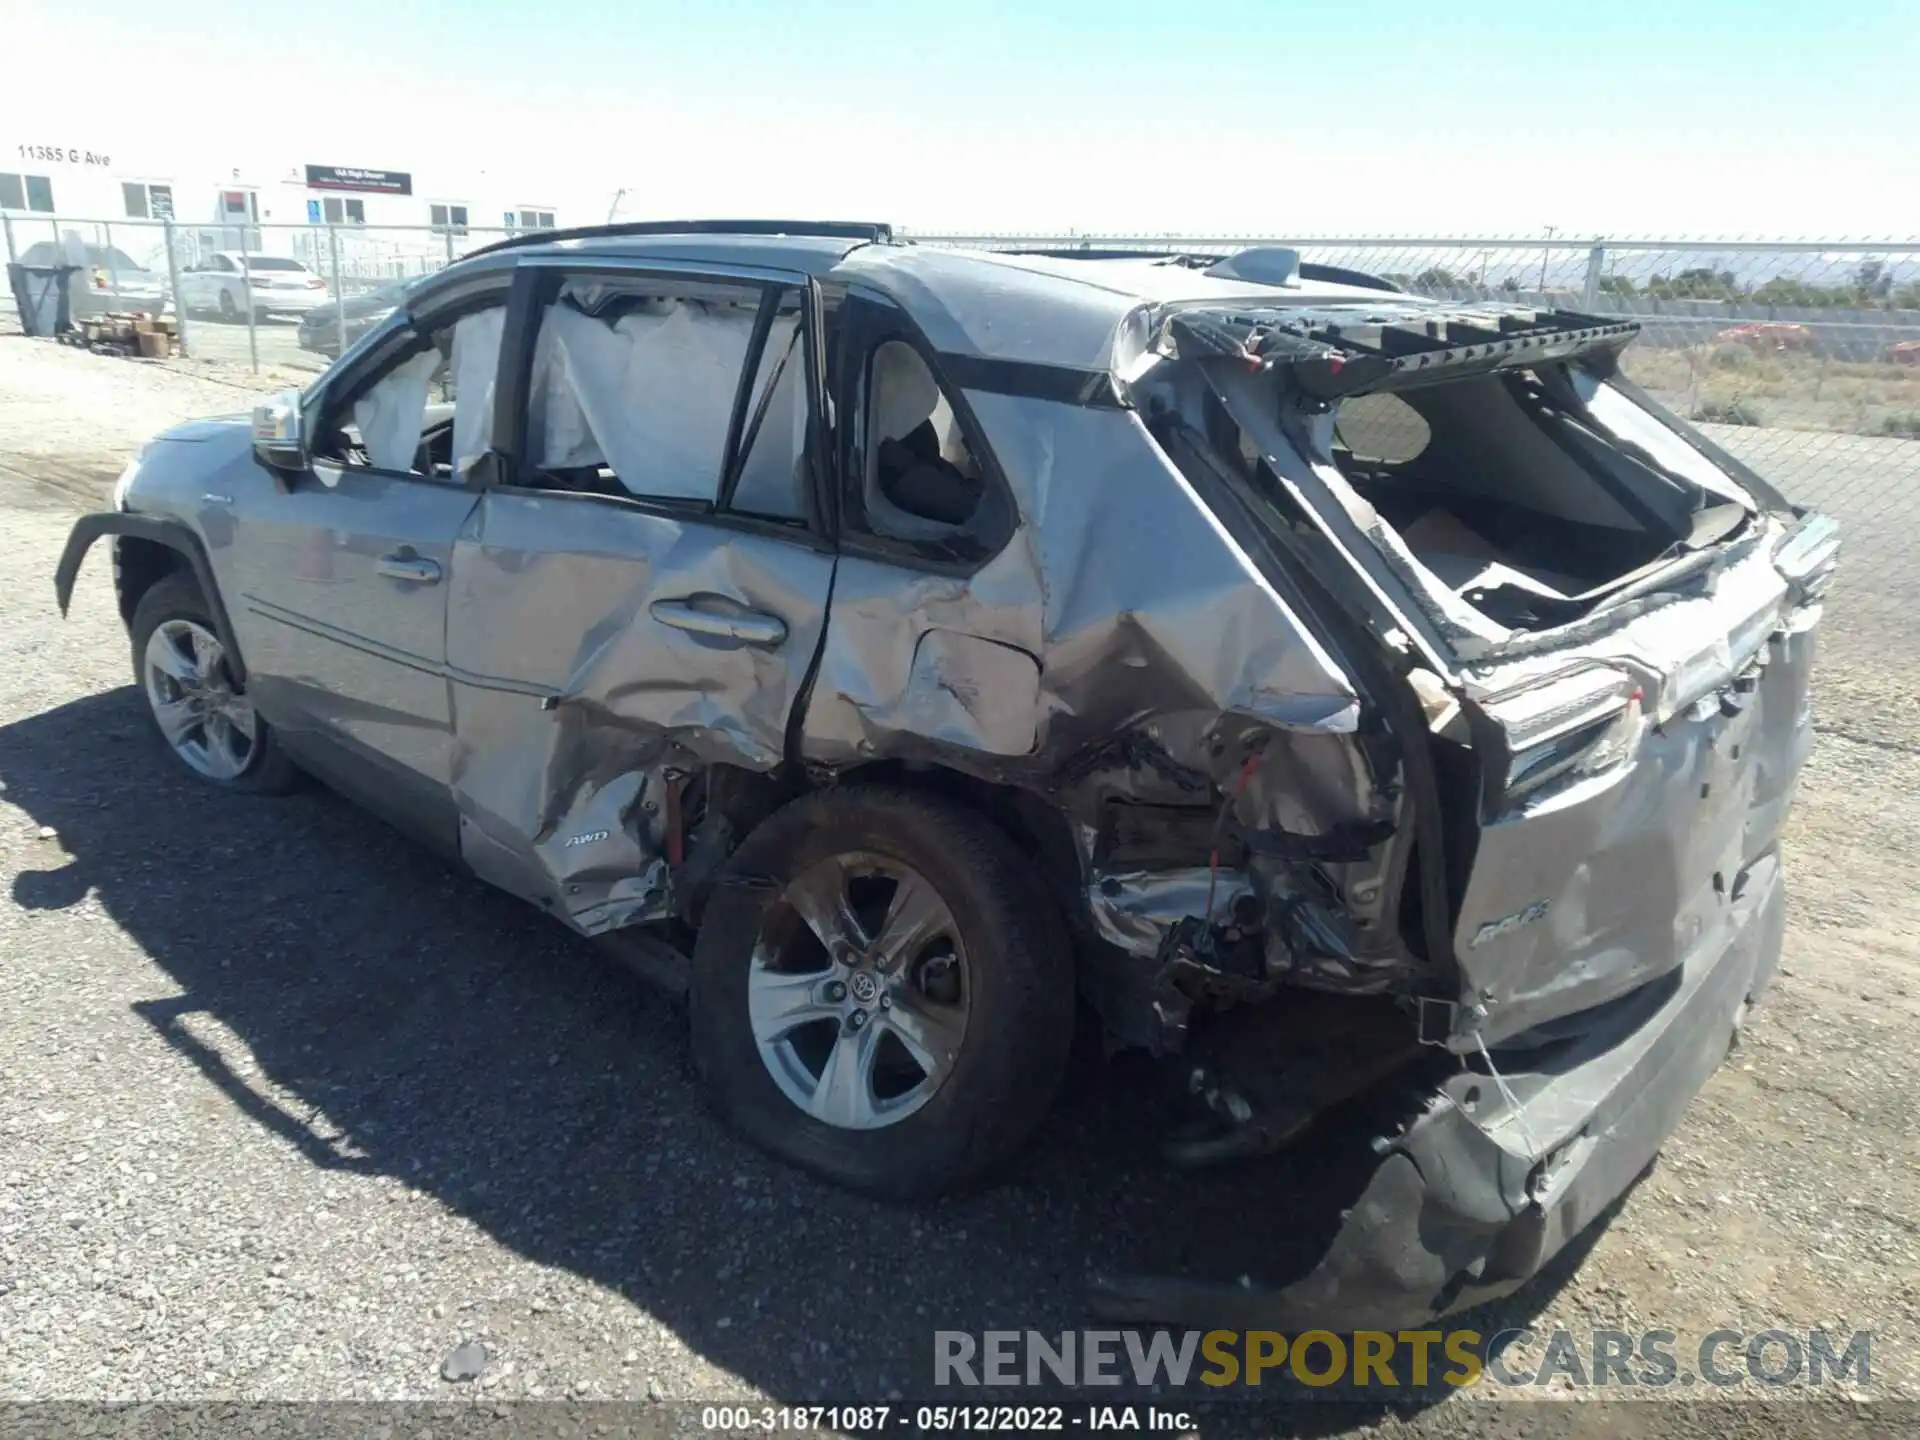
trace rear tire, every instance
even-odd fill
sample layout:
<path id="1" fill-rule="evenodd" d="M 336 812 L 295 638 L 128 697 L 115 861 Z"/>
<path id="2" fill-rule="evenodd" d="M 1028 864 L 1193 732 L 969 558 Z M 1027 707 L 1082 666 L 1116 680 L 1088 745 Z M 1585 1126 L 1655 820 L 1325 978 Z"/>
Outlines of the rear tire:
<path id="1" fill-rule="evenodd" d="M 130 623 L 133 669 L 147 712 L 170 755 L 195 778 L 225 790 L 259 794 L 284 794 L 298 785 L 300 774 L 281 748 L 270 726 L 253 712 L 243 690 L 235 683 L 207 603 L 192 576 L 177 572 L 158 579 L 137 601 Z"/>
<path id="2" fill-rule="evenodd" d="M 890 1199 L 924 1198 L 977 1183 L 1011 1158 L 1045 1118 L 1064 1076 L 1075 1020 L 1071 948 L 1062 919 L 1007 836 L 975 812 L 941 798 L 902 788 L 861 786 L 801 797 L 765 821 L 733 855 L 706 907 L 693 962 L 690 1002 L 693 1054 L 708 1095 L 720 1112 L 764 1150 L 853 1190 Z M 820 930 L 856 938 L 838 965 Z M 843 1104 L 843 1075 L 856 1073 L 859 1099 Z"/>

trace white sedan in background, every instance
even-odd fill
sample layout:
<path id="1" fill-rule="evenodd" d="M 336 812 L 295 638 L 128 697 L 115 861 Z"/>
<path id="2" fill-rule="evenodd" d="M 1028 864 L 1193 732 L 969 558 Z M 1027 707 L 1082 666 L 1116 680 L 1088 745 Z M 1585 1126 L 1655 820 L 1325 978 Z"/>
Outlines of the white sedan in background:
<path id="1" fill-rule="evenodd" d="M 258 320 L 273 314 L 300 315 L 332 299 L 323 279 L 296 260 L 289 257 L 221 250 L 179 272 L 179 302 L 183 311 L 218 314 L 222 319 L 235 320 L 245 318 L 249 305 Z"/>

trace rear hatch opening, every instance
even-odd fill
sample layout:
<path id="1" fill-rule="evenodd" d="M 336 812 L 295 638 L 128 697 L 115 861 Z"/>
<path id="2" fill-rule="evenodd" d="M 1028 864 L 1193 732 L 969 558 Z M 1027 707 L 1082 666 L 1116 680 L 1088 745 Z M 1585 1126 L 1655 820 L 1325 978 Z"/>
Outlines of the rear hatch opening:
<path id="1" fill-rule="evenodd" d="M 1496 373 L 1407 391 L 1368 393 L 1335 403 L 1327 455 L 1349 484 L 1397 533 L 1420 567 L 1451 594 L 1506 629 L 1532 631 L 1567 624 L 1679 557 L 1737 535 L 1749 517 L 1743 505 L 1674 483 L 1600 437 L 1556 403 L 1552 389 L 1570 383 L 1563 371 Z"/>
<path id="2" fill-rule="evenodd" d="M 1478 661 L 1528 636 L 1555 630 L 1701 571 L 1712 552 L 1747 533 L 1761 503 L 1740 483 L 1613 382 L 1618 355 L 1638 327 L 1559 312 L 1442 310 L 1400 300 L 1378 307 L 1309 311 L 1178 311 L 1161 325 L 1161 355 L 1204 360 L 1214 403 L 1228 411 L 1242 464 L 1256 472 L 1280 433 L 1331 489 L 1330 499 L 1366 531 L 1457 661 Z M 1200 423 L 1219 442 L 1222 428 L 1217 415 Z"/>

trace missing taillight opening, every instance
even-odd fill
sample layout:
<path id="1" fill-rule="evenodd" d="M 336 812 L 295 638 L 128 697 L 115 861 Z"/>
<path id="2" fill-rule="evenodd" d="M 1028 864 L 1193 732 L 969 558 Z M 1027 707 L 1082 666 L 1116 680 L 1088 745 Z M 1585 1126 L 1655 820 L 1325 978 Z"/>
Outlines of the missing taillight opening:
<path id="1" fill-rule="evenodd" d="M 1510 754 L 1505 790 L 1508 800 L 1537 792 L 1553 781 L 1573 773 L 1591 773 L 1605 768 L 1629 753 L 1638 731 L 1636 723 L 1644 691 L 1632 675 L 1608 665 L 1590 664 L 1569 669 L 1483 699 L 1482 710 L 1504 730 Z"/>

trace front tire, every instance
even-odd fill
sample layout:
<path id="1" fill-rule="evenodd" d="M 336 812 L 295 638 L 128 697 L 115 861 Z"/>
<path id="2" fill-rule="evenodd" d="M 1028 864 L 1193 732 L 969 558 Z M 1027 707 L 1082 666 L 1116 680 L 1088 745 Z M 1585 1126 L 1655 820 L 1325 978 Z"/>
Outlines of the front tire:
<path id="1" fill-rule="evenodd" d="M 690 1013 L 694 1057 L 711 1101 L 747 1136 L 779 1157 L 854 1190 L 891 1199 L 921 1198 L 961 1188 L 988 1176 L 1016 1152 L 1044 1119 L 1063 1078 L 1075 1020 L 1071 950 L 1060 916 L 1007 836 L 979 815 L 953 802 L 907 789 L 861 786 L 803 797 L 771 817 L 734 853 L 707 906 L 693 961 Z"/>
<path id="2" fill-rule="evenodd" d="M 130 625 L 134 672 L 149 716 L 174 759 L 198 779 L 223 789 L 260 794 L 284 793 L 297 785 L 298 772 L 279 746 L 276 737 L 234 679 L 207 603 L 191 576 L 176 572 L 153 583 L 136 604 Z"/>

